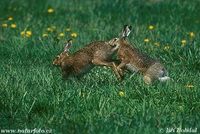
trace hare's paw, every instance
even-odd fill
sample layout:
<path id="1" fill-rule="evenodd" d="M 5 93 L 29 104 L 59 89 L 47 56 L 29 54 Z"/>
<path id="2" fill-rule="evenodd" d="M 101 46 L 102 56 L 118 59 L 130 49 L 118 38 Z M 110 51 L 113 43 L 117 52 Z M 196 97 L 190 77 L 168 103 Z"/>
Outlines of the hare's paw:
<path id="1" fill-rule="evenodd" d="M 152 83 L 152 79 L 148 76 L 145 75 L 144 78 L 143 78 L 145 83 L 149 85 Z"/>

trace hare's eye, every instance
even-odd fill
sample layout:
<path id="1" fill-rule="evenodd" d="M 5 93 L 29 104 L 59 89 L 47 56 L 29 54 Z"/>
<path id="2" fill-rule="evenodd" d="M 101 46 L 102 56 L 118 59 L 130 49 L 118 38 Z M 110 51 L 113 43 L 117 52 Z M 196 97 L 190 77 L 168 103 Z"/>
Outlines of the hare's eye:
<path id="1" fill-rule="evenodd" d="M 117 41 L 117 38 L 115 38 L 114 41 Z"/>

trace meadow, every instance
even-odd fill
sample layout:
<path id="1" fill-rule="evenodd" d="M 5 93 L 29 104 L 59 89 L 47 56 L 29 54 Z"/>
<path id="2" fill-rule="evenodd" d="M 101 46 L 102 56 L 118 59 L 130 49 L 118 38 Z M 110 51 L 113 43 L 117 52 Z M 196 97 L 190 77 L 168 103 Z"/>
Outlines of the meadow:
<path id="1" fill-rule="evenodd" d="M 187 129 L 197 129 L 196 133 L 200 133 L 200 72 L 200 37 L 199 33 L 200 27 L 200 0 L 119 0 L 115 1 L 101 0 L 92 1 L 88 0 L 84 1 L 74 0 L 73 1 L 65 0 L 1 0 L 0 3 L 0 125 L 1 133 L 5 133 L 5 130 L 30 129 L 35 129 L 51 130 L 50 132 L 55 134 L 70 133 L 86 133 L 125 134 L 129 133 L 148 134 L 167 133 L 168 129 L 173 128 L 177 130 L 178 128 Z M 152 57 L 160 60 L 166 67 L 171 78 L 170 82 L 164 83 L 157 82 L 149 86 L 145 84 L 139 74 L 133 75 L 127 72 L 124 81 L 119 82 L 110 68 L 96 67 L 91 71 L 80 79 L 72 78 L 63 81 L 60 69 L 52 65 L 53 59 L 63 50 L 64 42 L 70 38 L 73 38 L 73 45 L 70 51 L 73 53 L 92 41 L 101 40 L 109 40 L 118 36 L 124 24 L 129 24 L 133 26 L 133 30 L 130 35 L 129 40 L 134 46 Z"/>

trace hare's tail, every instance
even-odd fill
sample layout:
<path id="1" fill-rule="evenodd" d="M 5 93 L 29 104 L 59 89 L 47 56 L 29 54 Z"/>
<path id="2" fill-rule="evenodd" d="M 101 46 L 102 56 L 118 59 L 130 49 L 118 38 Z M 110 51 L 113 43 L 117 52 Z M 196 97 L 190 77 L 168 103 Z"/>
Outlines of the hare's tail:
<path id="1" fill-rule="evenodd" d="M 170 78 L 168 74 L 168 71 L 163 67 L 161 71 L 160 70 L 160 74 L 158 78 L 159 81 L 164 82 L 170 80 Z"/>
<path id="2" fill-rule="evenodd" d="M 158 81 L 164 82 L 170 80 L 170 77 L 166 76 L 161 77 L 157 78 L 160 80 Z"/>

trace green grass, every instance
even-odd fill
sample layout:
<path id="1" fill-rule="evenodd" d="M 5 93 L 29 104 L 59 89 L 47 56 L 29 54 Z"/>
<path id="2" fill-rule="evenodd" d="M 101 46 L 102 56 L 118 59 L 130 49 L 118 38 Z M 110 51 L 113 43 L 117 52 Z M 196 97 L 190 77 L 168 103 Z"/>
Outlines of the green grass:
<path id="1" fill-rule="evenodd" d="M 200 37 L 199 33 L 200 23 L 200 1 L 196 0 L 166 0 L 163 2 L 153 3 L 146 0 L 109 1 L 105 0 L 89 1 L 73 1 L 51 0 L 47 1 L 43 0 L 34 0 L 30 1 L 24 0 L 0 0 L 0 24 L 5 23 L 9 25 L 7 29 L 0 26 L 0 129 L 19 129 L 32 128 L 52 129 L 53 133 L 127 133 L 152 134 L 160 133 L 160 129 L 167 130 L 167 128 L 198 128 L 198 133 L 200 133 L 200 89 L 200 72 Z M 133 31 L 130 36 L 129 40 L 137 48 L 155 58 L 159 59 L 166 67 L 172 80 L 166 83 L 156 83 L 151 86 L 145 85 L 140 74 L 133 76 L 127 73 L 124 81 L 119 83 L 111 70 L 107 68 L 97 67 L 80 79 L 74 78 L 64 81 L 61 76 L 59 68 L 52 66 L 52 59 L 63 50 L 63 42 L 70 37 L 71 32 L 76 32 L 78 35 L 74 40 L 73 46 L 70 51 L 75 52 L 91 41 L 100 40 L 108 40 L 114 37 L 117 37 L 124 24 L 129 24 L 133 26 Z M 23 38 L 20 34 L 23 30 L 29 30 L 33 32 L 31 38 Z M 51 26 L 56 26 L 56 32 L 50 33 L 46 32 L 46 29 Z M 64 38 L 57 39 L 57 35 L 62 32 L 66 33 Z M 17 29 L 9 28 L 11 23 L 17 23 Z M 187 40 L 186 46 L 181 48 L 181 40 Z M 56 11 L 49 15 L 47 11 L 51 7 Z M 195 32 L 195 37 L 191 38 L 187 32 Z M 152 24 L 155 28 L 152 32 L 147 27 Z M 42 37 L 42 33 L 48 33 L 49 37 Z M 151 39 L 148 43 L 143 42 L 145 38 Z M 119 96 L 120 91 L 124 92 L 126 96 Z M 6 20 L 10 16 L 14 16 L 12 21 Z M 169 50 L 164 50 L 165 46 L 170 46 Z M 65 31 L 66 28 L 71 28 L 70 32 Z M 157 41 L 161 46 L 153 45 Z M 194 86 L 190 88 L 185 86 L 189 84 Z"/>

